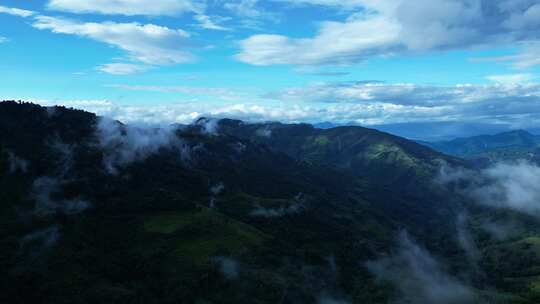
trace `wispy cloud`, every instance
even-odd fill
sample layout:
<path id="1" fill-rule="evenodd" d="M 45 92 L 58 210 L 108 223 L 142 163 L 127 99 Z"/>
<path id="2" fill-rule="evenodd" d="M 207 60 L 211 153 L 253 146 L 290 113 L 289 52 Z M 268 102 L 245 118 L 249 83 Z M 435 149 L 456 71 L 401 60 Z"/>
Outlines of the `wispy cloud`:
<path id="1" fill-rule="evenodd" d="M 38 29 L 43 30 L 49 30 L 54 33 L 74 35 L 84 37 L 111 45 L 119 48 L 127 52 L 130 59 L 149 64 L 162 65 L 184 63 L 194 61 L 194 56 L 186 50 L 189 46 L 188 39 L 190 35 L 185 31 L 178 29 L 172 29 L 162 26 L 151 24 L 127 23 L 106 22 L 98 23 L 87 23 L 68 19 L 45 16 L 37 16 L 33 26 Z"/>
<path id="2" fill-rule="evenodd" d="M 438 261 L 424 248 L 415 243 L 407 233 L 403 232 L 398 236 L 398 250 L 393 255 L 369 262 L 367 264 L 368 269 L 380 280 L 388 281 L 394 285 L 399 292 L 399 299 L 393 303 L 439 303 L 443 304 L 466 303 L 479 303 L 472 289 L 449 274 L 445 270 L 444 265 Z"/>
<path id="3" fill-rule="evenodd" d="M 199 14 L 193 17 L 199 23 L 195 26 L 197 26 L 204 29 L 222 31 L 230 31 L 231 29 L 222 25 L 221 24 L 226 21 L 230 20 L 231 18 L 222 17 L 218 16 L 210 16 L 203 14 Z"/>
<path id="4" fill-rule="evenodd" d="M 97 67 L 96 69 L 99 71 L 110 74 L 117 75 L 129 75 L 145 71 L 149 68 L 147 66 L 134 64 L 124 63 L 111 63 L 109 64 L 105 64 Z"/>
<path id="5" fill-rule="evenodd" d="M 82 0 L 50 0 L 48 4 L 49 9 L 75 13 L 91 13 L 127 15 L 147 15 L 151 16 L 168 15 L 176 15 L 187 12 L 197 12 L 201 10 L 202 6 L 202 1 L 183 0 L 154 0 L 150 3 L 145 0 L 94 0 L 90 1 Z"/>
<path id="6" fill-rule="evenodd" d="M 514 68 L 519 70 L 526 69 L 540 65 L 540 58 L 538 55 L 540 51 L 540 42 L 536 41 L 521 44 L 518 53 L 514 55 L 499 56 L 491 57 L 474 58 L 470 59 L 474 62 L 476 61 L 481 62 L 496 62 L 509 63 Z"/>
<path id="7" fill-rule="evenodd" d="M 214 95 L 222 96 L 227 95 L 232 95 L 234 94 L 232 90 L 228 88 L 212 87 L 201 87 L 179 86 L 166 86 L 138 85 L 129 85 L 116 84 L 108 86 L 111 87 L 133 91 L 142 91 L 153 92 L 168 93 L 191 94 Z"/>
<path id="8" fill-rule="evenodd" d="M 486 80 L 487 79 L 494 82 L 502 84 L 519 84 L 532 82 L 535 78 L 536 77 L 532 74 L 507 74 L 503 75 L 491 75 L 486 77 Z"/>
<path id="9" fill-rule="evenodd" d="M 15 8 L 0 6 L 0 13 L 3 13 L 15 16 L 22 17 L 27 18 L 25 17 L 30 17 L 36 14 L 34 11 L 27 10 Z"/>

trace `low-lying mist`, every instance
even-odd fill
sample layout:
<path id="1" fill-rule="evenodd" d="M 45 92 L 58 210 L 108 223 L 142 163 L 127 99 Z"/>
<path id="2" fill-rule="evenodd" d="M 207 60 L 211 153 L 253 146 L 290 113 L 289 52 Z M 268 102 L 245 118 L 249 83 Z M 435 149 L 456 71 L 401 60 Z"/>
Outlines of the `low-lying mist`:
<path id="1" fill-rule="evenodd" d="M 480 204 L 497 208 L 502 208 L 514 210 L 536 216 L 540 216 L 540 166 L 523 160 L 514 163 L 502 162 L 496 164 L 488 168 L 480 170 L 473 170 L 461 168 L 453 168 L 446 166 L 442 166 L 438 179 L 438 183 L 456 185 L 459 191 L 476 202 Z"/>
<path id="2" fill-rule="evenodd" d="M 410 303 L 421 304 L 426 304 L 441 303 L 439 304 L 477 303 L 474 291 L 464 283 L 449 274 L 444 265 L 434 257 L 424 248 L 417 244 L 405 231 L 399 234 L 397 241 L 397 249 L 393 254 L 374 261 L 367 262 L 366 266 L 370 271 L 378 280 L 391 283 L 397 290 L 396 298 L 393 303 L 400 304 Z"/>

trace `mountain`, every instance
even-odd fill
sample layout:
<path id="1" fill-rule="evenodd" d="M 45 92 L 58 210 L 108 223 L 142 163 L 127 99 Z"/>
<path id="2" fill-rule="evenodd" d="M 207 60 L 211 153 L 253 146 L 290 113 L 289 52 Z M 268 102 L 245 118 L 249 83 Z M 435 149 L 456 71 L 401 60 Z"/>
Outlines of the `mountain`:
<path id="1" fill-rule="evenodd" d="M 434 151 L 414 142 L 376 130 L 355 126 L 339 127 L 328 129 L 320 129 L 307 124 L 289 125 L 277 123 L 261 124 L 245 124 L 241 121 L 224 119 L 220 121 L 219 126 L 221 132 L 257 143 L 265 144 L 275 151 L 282 152 L 294 158 L 305 162 L 337 167 L 359 177 L 369 178 L 371 181 L 385 185 L 399 186 L 405 188 L 411 180 L 411 176 L 418 178 L 431 178 L 442 161 L 454 164 L 462 163 L 459 159 L 453 158 Z"/>
<path id="2" fill-rule="evenodd" d="M 471 170 L 466 162 L 434 151 L 414 142 L 368 128 L 344 127 L 322 130 L 309 125 L 249 124 L 236 120 L 200 119 L 192 124 L 157 128 L 140 128 L 78 110 L 9 101 L 0 103 L 0 268 L 0 301 L 8 303 L 394 303 L 398 299 L 418 303 L 537 303 L 540 259 L 538 244 L 540 224 L 535 216 L 474 204 L 467 196 L 434 182 L 445 165 Z M 514 228 L 505 230 L 511 237 L 495 238 L 486 227 L 500 231 L 510 222 Z M 475 243 L 475 251 L 463 245 L 465 239 Z M 472 262 L 471 252 L 479 252 Z"/>
<path id="3" fill-rule="evenodd" d="M 393 123 L 378 125 L 371 125 L 370 128 L 402 137 L 413 140 L 433 142 L 440 141 L 449 141 L 458 138 L 468 137 L 488 134 L 491 135 L 512 130 L 512 126 L 505 124 L 475 123 L 471 122 L 408 122 L 406 123 Z M 315 128 L 328 129 L 343 126 L 358 126 L 359 124 L 353 122 L 342 124 L 337 124 L 328 122 L 314 124 Z M 531 129 L 529 131 L 536 133 L 537 130 Z"/>
<path id="4" fill-rule="evenodd" d="M 427 146 L 446 154 L 471 159 L 482 159 L 486 161 L 491 162 L 502 160 L 508 160 L 527 159 L 535 161 L 539 160 L 540 136 L 535 135 L 523 130 L 515 130 L 517 131 L 506 132 L 493 135 L 485 135 L 466 138 L 461 138 L 449 141 L 437 142 L 422 142 Z"/>

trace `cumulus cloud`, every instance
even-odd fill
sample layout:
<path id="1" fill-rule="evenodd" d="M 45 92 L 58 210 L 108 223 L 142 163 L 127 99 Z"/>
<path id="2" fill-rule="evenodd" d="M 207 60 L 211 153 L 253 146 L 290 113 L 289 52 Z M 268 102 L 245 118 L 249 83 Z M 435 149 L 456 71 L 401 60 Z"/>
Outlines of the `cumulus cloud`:
<path id="1" fill-rule="evenodd" d="M 185 50 L 189 47 L 188 39 L 190 34 L 180 29 L 171 29 L 167 27 L 150 24 L 106 22 L 99 23 L 93 22 L 83 22 L 61 18 L 45 16 L 36 16 L 33 25 L 36 28 L 42 30 L 49 30 L 54 33 L 75 35 L 87 38 L 114 46 L 127 52 L 130 59 L 149 64 L 159 65 L 176 64 L 190 62 L 194 60 L 194 56 Z"/>
<path id="2" fill-rule="evenodd" d="M 398 250 L 392 255 L 375 261 L 371 261 L 366 264 L 368 269 L 375 275 L 378 280 L 390 282 L 396 287 L 399 294 L 399 299 L 396 299 L 394 303 L 405 303 L 426 304 L 437 303 L 446 304 L 469 303 L 478 303 L 474 293 L 470 288 L 446 272 L 444 266 L 431 255 L 428 251 L 417 244 L 404 232 L 399 235 L 398 242 Z"/>
<path id="3" fill-rule="evenodd" d="M 118 122 L 108 118 L 101 118 L 98 123 L 96 132 L 100 147 L 104 149 L 104 156 L 103 163 L 106 170 L 111 174 L 118 174 L 118 169 L 133 162 L 144 160 L 164 147 L 172 147 L 180 145 L 180 140 L 176 135 L 174 127 L 156 127 L 123 125 Z"/>
<path id="4" fill-rule="evenodd" d="M 391 42 L 398 37 L 398 26 L 384 22 L 381 18 L 368 22 L 357 20 L 349 23 L 325 22 L 318 34 L 314 39 L 295 39 L 280 35 L 266 34 L 252 36 L 240 42 L 242 51 L 236 55 L 237 59 L 243 62 L 261 66 L 279 64 L 300 64 L 304 65 L 315 64 L 340 64 L 352 62 L 377 53 L 379 49 L 387 49 Z M 374 28 L 387 28 L 379 32 L 371 30 Z"/>
<path id="5" fill-rule="evenodd" d="M 153 16 L 166 15 L 170 16 L 188 12 L 196 12 L 201 10 L 201 6 L 200 1 L 184 0 L 153 0 L 150 5 L 147 0 L 94 0 L 90 1 L 82 0 L 50 0 L 48 4 L 49 9 L 75 13 L 93 13 L 108 14 L 131 15 L 146 15 Z"/>
<path id="6" fill-rule="evenodd" d="M 128 75 L 137 73 L 145 71 L 149 68 L 143 65 L 142 65 L 126 63 L 108 63 L 110 64 L 105 64 L 97 67 L 96 69 L 99 71 L 110 74 L 117 75 Z"/>
<path id="7" fill-rule="evenodd" d="M 29 10 L 25 10 L 21 9 L 8 7 L 2 6 L 0 6 L 0 13 L 3 13 L 11 15 L 25 18 L 28 17 L 35 15 L 35 12 Z"/>
<path id="8" fill-rule="evenodd" d="M 497 208 L 501 208 L 510 209 L 538 216 L 540 212 L 540 167 L 525 161 L 520 161 L 515 163 L 498 163 L 486 169 L 478 171 L 468 170 L 460 168 L 442 168 L 439 177 L 440 182 L 444 184 L 454 183 L 463 184 L 461 191 L 479 203 Z"/>
<path id="9" fill-rule="evenodd" d="M 256 65 L 290 64 L 307 65 L 342 64 L 358 62 L 374 56 L 386 56 L 410 52 L 423 52 L 435 50 L 464 49 L 492 44 L 534 41 L 539 38 L 538 32 L 534 30 L 537 20 L 538 9 L 535 0 L 525 0 L 517 2 L 509 0 L 494 1 L 488 0 L 423 0 L 419 1 L 395 0 L 372 1 L 368 0 L 344 1 L 348 6 L 359 6 L 358 10 L 351 14 L 347 20 L 340 22 L 323 22 L 318 32 L 314 37 L 302 38 L 292 38 L 281 35 L 255 35 L 241 41 L 241 52 L 235 57 L 240 61 Z M 309 4 L 346 6 L 331 0 L 289 0 L 288 2 Z"/>

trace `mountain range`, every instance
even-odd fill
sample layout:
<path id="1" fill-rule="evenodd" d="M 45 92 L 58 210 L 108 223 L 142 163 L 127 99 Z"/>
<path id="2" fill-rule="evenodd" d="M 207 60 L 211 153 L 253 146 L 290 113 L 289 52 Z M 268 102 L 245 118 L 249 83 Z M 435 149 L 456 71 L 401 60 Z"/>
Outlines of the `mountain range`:
<path id="1" fill-rule="evenodd" d="M 450 141 L 428 142 L 420 142 L 433 149 L 449 155 L 491 163 L 499 161 L 513 161 L 521 159 L 537 162 L 540 160 L 540 136 L 532 134 L 524 130 L 517 130 L 515 131 L 505 132 L 492 135 L 486 135 L 462 138 L 455 139 Z"/>
<path id="2" fill-rule="evenodd" d="M 43 107 L 30 103 L 7 101 L 0 103 L 0 267 L 6 271 L 0 276 L 0 300 L 4 303 L 422 303 L 537 303 L 540 299 L 540 222 L 535 208 L 517 208 L 511 202 L 489 203 L 494 196 L 507 188 L 474 164 L 474 159 L 489 149 L 533 148 L 537 139 L 522 132 L 441 143 L 419 143 L 372 129 L 357 127 L 316 128 L 308 124 L 246 123 L 238 120 L 201 118 L 191 124 L 157 127 L 130 125 L 82 111 L 60 107 Z"/>

